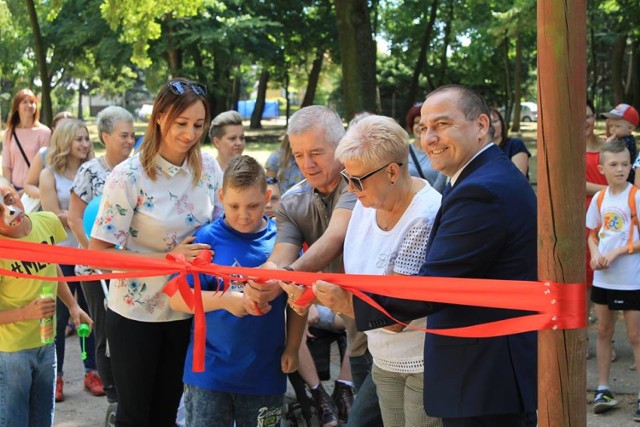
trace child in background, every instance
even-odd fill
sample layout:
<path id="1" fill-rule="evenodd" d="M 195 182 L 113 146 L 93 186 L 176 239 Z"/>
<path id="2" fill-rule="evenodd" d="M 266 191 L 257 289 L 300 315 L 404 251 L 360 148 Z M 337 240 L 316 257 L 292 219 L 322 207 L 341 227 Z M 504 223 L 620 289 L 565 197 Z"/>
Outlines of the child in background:
<path id="1" fill-rule="evenodd" d="M 636 365 L 640 360 L 640 288 L 640 238 L 637 219 L 632 214 L 634 205 L 636 212 L 640 209 L 640 194 L 634 186 L 626 181 L 631 168 L 631 159 L 626 145 L 620 141 L 612 141 L 604 144 L 601 150 L 599 170 L 607 179 L 608 187 L 597 193 L 593 198 L 587 212 L 586 223 L 591 232 L 588 242 L 591 253 L 591 266 L 595 272 L 591 296 L 598 322 L 597 345 L 598 385 L 595 394 L 593 411 L 598 414 L 615 407 L 618 403 L 608 386 L 611 357 L 611 339 L 613 335 L 616 310 L 622 310 L 627 330 L 627 335 L 634 354 Z M 640 393 L 637 406 L 633 417 L 634 421 L 640 421 Z"/>
<path id="2" fill-rule="evenodd" d="M 55 316 L 56 299 L 40 297 L 44 285 L 50 287 L 55 298 L 56 293 L 69 309 L 71 317 L 78 327 L 81 322 L 91 325 L 91 319 L 79 306 L 65 282 L 45 281 L 38 279 L 17 278 L 0 275 L 0 426 L 49 426 L 53 424 L 54 408 L 54 387 L 56 364 L 54 344 L 42 344 L 40 332 L 40 319 Z M 0 238 L 53 245 L 67 236 L 57 216 L 50 212 L 39 212 L 28 215 L 24 214 L 20 197 L 12 187 L 0 184 Z M 62 277 L 62 273 L 56 264 L 0 259 L 0 268 L 22 273 L 28 273 L 39 276 Z"/>
<path id="3" fill-rule="evenodd" d="M 242 285 L 232 283 L 227 292 L 221 293 L 222 289 L 216 277 L 200 275 L 207 326 L 205 372 L 192 372 L 193 334 L 188 349 L 184 370 L 186 422 L 187 426 L 229 426 L 234 424 L 238 427 L 279 426 L 286 384 L 286 374 L 298 368 L 298 352 L 306 320 L 287 308 L 286 295 L 282 293 L 272 304 L 272 310 L 263 316 L 236 317 L 246 315 L 242 300 Z M 264 168 L 250 156 L 240 156 L 231 159 L 225 171 L 219 197 L 225 212 L 223 217 L 197 231 L 195 243 L 208 243 L 214 254 L 212 262 L 222 265 L 250 267 L 260 266 L 267 260 L 275 244 L 276 224 L 264 215 L 265 207 L 272 194 L 267 188 Z M 175 310 L 191 313 L 178 291 L 171 297 L 171 307 Z M 285 308 L 287 312 L 285 327 Z"/>
<path id="4" fill-rule="evenodd" d="M 607 139 L 607 143 L 616 139 L 623 142 L 626 146 L 630 153 L 631 163 L 638 157 L 638 152 L 635 138 L 632 134 L 635 128 L 639 125 L 640 117 L 637 110 L 632 106 L 623 103 L 618 105 L 608 113 L 601 114 L 607 119 L 607 126 L 611 133 Z M 635 181 L 635 171 L 632 168 L 627 179 L 633 185 Z"/>
<path id="5" fill-rule="evenodd" d="M 265 215 L 275 221 L 275 214 L 277 209 L 280 204 L 281 193 L 278 184 L 278 178 L 267 177 L 266 180 L 267 186 L 267 190 L 271 191 L 271 195 L 265 207 Z"/>

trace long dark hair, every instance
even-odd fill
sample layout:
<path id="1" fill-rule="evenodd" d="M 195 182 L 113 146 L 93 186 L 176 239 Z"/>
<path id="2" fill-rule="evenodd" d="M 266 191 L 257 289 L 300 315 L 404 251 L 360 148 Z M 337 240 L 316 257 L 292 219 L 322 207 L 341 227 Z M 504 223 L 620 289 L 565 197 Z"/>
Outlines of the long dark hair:
<path id="1" fill-rule="evenodd" d="M 504 118 L 498 110 L 494 108 L 491 109 L 491 114 L 495 114 L 499 119 L 501 124 L 501 140 L 497 145 L 501 148 L 506 142 L 509 139 L 508 134 L 508 129 L 505 122 Z"/>

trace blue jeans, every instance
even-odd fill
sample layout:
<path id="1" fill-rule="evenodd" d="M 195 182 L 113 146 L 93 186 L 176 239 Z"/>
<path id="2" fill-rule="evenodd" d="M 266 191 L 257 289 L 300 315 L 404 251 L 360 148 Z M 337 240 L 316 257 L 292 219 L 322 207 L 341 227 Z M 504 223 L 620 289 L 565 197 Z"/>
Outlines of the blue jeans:
<path id="1" fill-rule="evenodd" d="M 55 348 L 52 343 L 38 348 L 13 352 L 0 352 L 0 427 L 45 427 L 49 427 L 53 424 L 54 410 L 54 394 L 56 361 Z"/>
<path id="2" fill-rule="evenodd" d="M 283 395 L 253 395 L 223 392 L 206 389 L 185 384 L 184 398 L 186 413 L 186 425 L 190 427 L 233 427 L 235 422 L 235 427 L 279 427 L 281 423 L 283 400 Z"/>
<path id="3" fill-rule="evenodd" d="M 371 354 L 367 351 L 362 356 L 350 357 L 350 363 L 353 382 L 357 393 L 348 418 L 347 427 L 353 427 L 382 426 L 383 423 L 379 405 L 376 387 L 371 377 L 372 359 Z"/>

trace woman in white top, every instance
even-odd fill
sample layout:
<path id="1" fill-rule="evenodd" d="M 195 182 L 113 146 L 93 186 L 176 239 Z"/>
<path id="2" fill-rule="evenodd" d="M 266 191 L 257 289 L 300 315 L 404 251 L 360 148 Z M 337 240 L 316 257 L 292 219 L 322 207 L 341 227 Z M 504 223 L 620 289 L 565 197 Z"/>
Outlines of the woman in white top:
<path id="1" fill-rule="evenodd" d="M 71 189 L 68 219 L 69 225 L 81 248 L 87 248 L 89 241 L 85 231 L 84 218 L 85 211 L 90 202 L 98 203 L 100 199 L 93 201 L 102 195 L 105 182 L 112 169 L 117 165 L 128 158 L 135 142 L 134 131 L 134 119 L 130 112 L 119 106 L 109 106 L 98 113 L 96 120 L 100 142 L 105 146 L 105 155 L 92 159 L 81 166 L 76 176 Z M 114 383 L 110 360 L 107 355 L 106 320 L 105 296 L 100 281 L 82 281 L 81 286 L 87 302 L 89 310 L 94 321 L 93 333 L 96 343 L 96 364 L 108 401 L 112 403 L 117 401 L 117 395 Z M 96 273 L 93 269 L 86 266 L 77 265 L 76 270 L 76 275 L 86 275 Z M 92 205 L 92 212 L 97 213 L 97 209 Z"/>
<path id="2" fill-rule="evenodd" d="M 11 182 L 21 195 L 24 186 L 24 182 L 27 176 L 32 159 L 36 156 L 39 149 L 48 146 L 51 132 L 48 127 L 39 122 L 39 111 L 35 94 L 30 89 L 22 89 L 14 96 L 3 139 L 2 150 L 2 175 Z"/>
<path id="3" fill-rule="evenodd" d="M 40 172 L 41 205 L 43 210 L 54 212 L 62 222 L 68 237 L 57 245 L 68 247 L 77 247 L 77 241 L 69 228 L 68 221 L 68 213 L 70 194 L 70 188 L 77 172 L 81 165 L 93 157 L 93 150 L 89 138 L 89 133 L 84 123 L 75 119 L 70 119 L 58 125 L 51 137 L 51 145 L 47 151 L 46 163 L 47 167 Z M 59 299 L 57 305 L 57 327 L 55 339 L 57 358 L 56 401 L 64 401 L 63 384 L 63 370 L 65 354 L 65 329 L 69 320 L 69 312 Z M 96 371 L 95 352 L 95 341 L 92 333 L 86 342 L 87 357 L 84 361 L 85 371 L 85 388 L 93 394 L 99 396 L 103 394 L 102 384 Z M 88 312 L 87 304 L 78 282 L 69 282 L 69 287 L 72 293 L 77 294 L 78 302 L 82 309 Z M 60 265 L 64 276 L 74 276 L 74 265 Z"/>
<path id="4" fill-rule="evenodd" d="M 429 234 L 442 197 L 426 180 L 411 176 L 406 161 L 408 154 L 408 134 L 391 118 L 373 115 L 364 118 L 351 127 L 336 148 L 336 158 L 344 164 L 343 178 L 349 183 L 349 188 L 358 198 L 347 229 L 343 252 L 345 272 L 354 274 L 407 275 L 417 274 L 424 261 Z M 442 422 L 425 414 L 423 405 L 424 333 L 397 324 L 386 328 L 367 331 L 369 350 L 373 357 L 372 377 L 376 385 L 384 426 L 439 426 Z M 317 299 L 320 303 L 348 316 L 367 318 L 371 307 L 338 286 L 325 282 L 317 282 L 315 286 Z M 412 326 L 423 328 L 427 322 L 424 318 L 411 321 Z M 284 291 L 298 293 L 299 289 L 284 285 Z"/>
<path id="5" fill-rule="evenodd" d="M 169 252 L 182 254 L 190 260 L 209 245 L 192 243 L 195 229 L 219 216 L 221 212 L 217 196 L 222 180 L 222 173 L 215 159 L 201 153 L 201 146 L 210 118 L 205 86 L 185 79 L 174 79 L 163 86 L 156 97 L 148 127 L 139 153 L 116 166 L 107 178 L 99 211 L 91 233 L 89 248 L 163 258 Z M 173 426 L 183 386 L 182 376 L 191 323 L 190 315 L 171 311 L 168 298 L 162 291 L 169 276 L 112 280 L 110 284 L 106 322 L 113 374 L 118 394 L 116 424 L 131 426 Z"/>

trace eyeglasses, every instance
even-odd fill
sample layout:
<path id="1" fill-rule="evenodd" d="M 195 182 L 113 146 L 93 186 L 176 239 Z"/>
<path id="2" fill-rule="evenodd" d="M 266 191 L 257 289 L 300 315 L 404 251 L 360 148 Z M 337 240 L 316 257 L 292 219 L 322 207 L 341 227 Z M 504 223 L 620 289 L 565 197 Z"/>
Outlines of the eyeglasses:
<path id="1" fill-rule="evenodd" d="M 347 185 L 352 184 L 357 191 L 363 191 L 363 186 L 362 182 L 369 177 L 384 169 L 393 163 L 397 163 L 400 168 L 404 164 L 400 162 L 391 162 L 375 170 L 360 177 L 351 176 L 344 170 L 341 171 L 341 175 L 347 184 Z"/>
<path id="2" fill-rule="evenodd" d="M 266 183 L 269 184 L 273 185 L 278 183 L 278 179 L 274 177 L 266 177 Z"/>
<path id="3" fill-rule="evenodd" d="M 172 92 L 177 95 L 181 95 L 185 93 L 186 89 L 189 88 L 196 94 L 200 96 L 206 96 L 207 92 L 206 86 L 199 83 L 192 82 L 172 81 L 169 83 L 169 87 Z"/>

